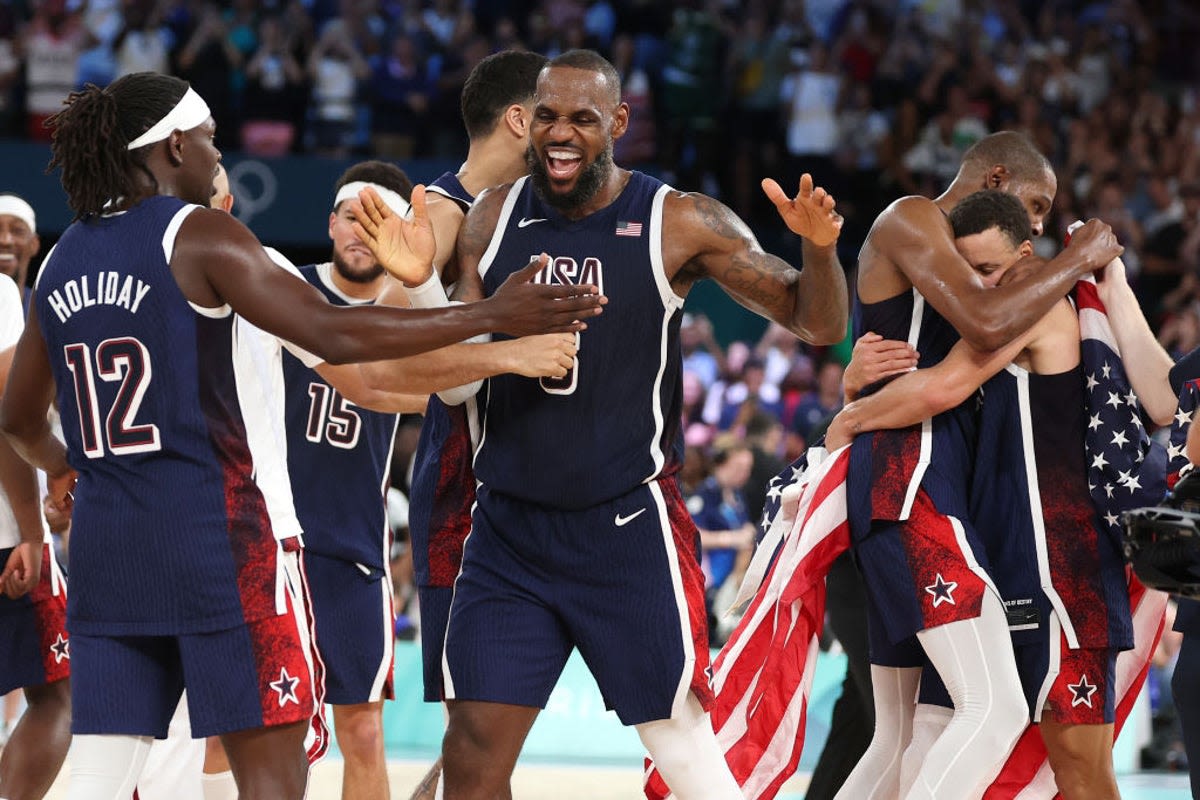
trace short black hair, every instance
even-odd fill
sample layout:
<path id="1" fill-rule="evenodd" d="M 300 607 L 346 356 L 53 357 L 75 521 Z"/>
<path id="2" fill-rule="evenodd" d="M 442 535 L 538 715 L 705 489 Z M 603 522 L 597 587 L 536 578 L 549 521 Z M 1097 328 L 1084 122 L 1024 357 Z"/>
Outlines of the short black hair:
<path id="1" fill-rule="evenodd" d="M 973 235 L 995 228 L 999 229 L 1015 247 L 1032 238 L 1032 227 L 1026 210 L 1018 199 L 1010 193 L 998 190 L 981 190 L 970 195 L 958 203 L 950 212 L 949 219 L 955 238 Z"/>
<path id="2" fill-rule="evenodd" d="M 594 50 L 580 49 L 573 49 L 565 52 L 547 62 L 546 68 L 561 67 L 567 67 L 595 72 L 604 76 L 617 102 L 621 99 L 621 82 L 620 75 L 612 64 L 600 54 Z"/>
<path id="3" fill-rule="evenodd" d="M 1014 180 L 1027 181 L 1035 180 L 1047 173 L 1053 174 L 1053 167 L 1028 136 L 1014 131 L 1002 131 L 987 136 L 974 144 L 963 154 L 962 167 L 986 169 L 998 164 L 1004 165 Z"/>
<path id="4" fill-rule="evenodd" d="M 412 182 L 405 172 L 393 163 L 377 160 L 369 160 L 354 164 L 343 172 L 336 183 L 334 191 L 335 196 L 340 189 L 350 183 L 359 181 L 373 183 L 396 192 L 407 201 L 411 201 Z"/>
<path id="5" fill-rule="evenodd" d="M 487 136 L 493 131 L 507 108 L 514 104 L 524 104 L 531 101 L 536 89 L 537 77 L 547 60 L 543 55 L 526 51 L 506 50 L 486 57 L 472 69 L 463 87 L 460 103 L 462 117 L 469 139 L 476 140 Z"/>

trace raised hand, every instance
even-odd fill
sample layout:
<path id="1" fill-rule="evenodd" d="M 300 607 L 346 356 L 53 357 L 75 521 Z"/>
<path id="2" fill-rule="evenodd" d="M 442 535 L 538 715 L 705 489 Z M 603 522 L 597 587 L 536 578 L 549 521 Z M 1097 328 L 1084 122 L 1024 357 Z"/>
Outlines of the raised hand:
<path id="1" fill-rule="evenodd" d="M 814 188 L 812 176 L 806 172 L 801 176 L 798 193 L 795 198 L 789 198 L 777 182 L 769 178 L 763 179 L 761 185 L 766 195 L 773 203 L 789 229 L 818 246 L 825 247 L 835 242 L 840 235 L 844 221 L 843 217 L 834 210 L 836 200 L 821 187 Z"/>
<path id="2" fill-rule="evenodd" d="M 586 329 L 586 319 L 600 314 L 607 298 L 599 294 L 596 285 L 556 285 L 532 283 L 532 279 L 549 263 L 549 256 L 544 253 L 523 268 L 511 274 L 490 298 L 485 300 L 495 318 L 493 328 L 515 337 L 542 333 L 573 332 Z"/>
<path id="3" fill-rule="evenodd" d="M 371 187 L 365 188 L 359 193 L 358 200 L 351 200 L 350 211 L 354 219 L 352 228 L 356 236 L 371 250 L 379 264 L 392 276 L 410 286 L 418 286 L 432 274 L 436 245 L 433 228 L 426 210 L 424 185 L 418 185 L 413 188 L 411 196 L 411 219 L 400 218 Z"/>
<path id="4" fill-rule="evenodd" d="M 919 354 L 911 345 L 903 341 L 885 339 L 874 332 L 867 332 L 855 342 L 851 359 L 844 372 L 843 379 L 844 394 L 847 402 L 857 399 L 863 389 L 891 376 L 916 368 Z"/>
<path id="5" fill-rule="evenodd" d="M 574 360 L 578 347 L 578 334 L 562 333 L 554 333 L 523 337 L 512 341 L 514 348 L 512 372 L 529 378 L 563 378 L 574 365 Z"/>

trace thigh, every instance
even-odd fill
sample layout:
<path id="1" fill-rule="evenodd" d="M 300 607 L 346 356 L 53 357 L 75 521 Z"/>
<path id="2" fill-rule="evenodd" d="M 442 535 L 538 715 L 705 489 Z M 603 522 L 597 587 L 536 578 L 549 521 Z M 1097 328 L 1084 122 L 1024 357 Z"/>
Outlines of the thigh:
<path id="1" fill-rule="evenodd" d="M 390 699 L 394 696 L 392 683 L 394 639 L 392 596 L 389 578 L 384 570 L 304 552 L 304 565 L 315 624 L 317 649 L 324 664 L 325 684 L 325 702 L 335 705 L 351 705 Z"/>
<path id="2" fill-rule="evenodd" d="M 556 538 L 550 513 L 483 491 L 474 511 L 472 531 L 465 543 L 462 569 L 455 583 L 445 637 L 443 679 L 446 700 L 481 701 L 521 706 L 544 707 L 571 651 L 572 641 L 558 614 L 551 606 L 553 567 L 547 563 L 549 544 Z"/>
<path id="3" fill-rule="evenodd" d="M 573 525 L 583 560 L 574 567 L 588 577 L 566 585 L 560 603 L 573 638 L 607 702 L 624 724 L 631 725 L 675 717 L 691 692 L 706 709 L 712 700 L 704 579 L 695 555 L 697 530 L 673 479 L 645 485 L 617 500 L 575 515 Z"/>
<path id="4" fill-rule="evenodd" d="M 183 689 L 184 677 L 177 641 L 172 637 L 103 637 L 78 634 L 72 636 L 70 646 L 73 669 L 71 677 L 72 734 L 120 734 L 164 738 Z"/>
<path id="5" fill-rule="evenodd" d="M 285 612 L 226 630 L 178 637 L 180 652 L 186 681 L 193 736 L 213 736 L 265 727 L 280 726 L 319 719 L 323 680 L 319 661 L 313 658 L 306 598 L 303 592 L 293 594 L 294 583 L 290 582 L 285 591 Z M 289 553 L 283 556 L 291 561 L 296 554 Z"/>

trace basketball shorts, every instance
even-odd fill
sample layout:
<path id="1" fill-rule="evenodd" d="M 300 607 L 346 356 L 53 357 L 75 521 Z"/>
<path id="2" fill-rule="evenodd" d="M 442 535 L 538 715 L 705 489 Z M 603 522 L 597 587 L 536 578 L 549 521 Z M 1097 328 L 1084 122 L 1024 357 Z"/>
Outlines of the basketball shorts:
<path id="1" fill-rule="evenodd" d="M 445 698 L 442 674 L 445 638 L 451 603 L 454 593 L 453 588 L 437 586 L 419 586 L 418 590 L 420 621 L 420 635 L 423 670 L 424 700 L 428 702 L 442 702 Z"/>
<path id="2" fill-rule="evenodd" d="M 706 709 L 712 700 L 704 585 L 698 559 L 698 534 L 673 477 L 637 487 L 623 496 L 588 509 L 570 511 L 550 509 L 480 489 L 461 572 L 456 582 L 446 636 L 444 681 L 446 698 L 544 707 L 573 648 L 578 648 L 608 705 L 626 726 L 672 717 L 692 691 Z"/>
<path id="3" fill-rule="evenodd" d="M 281 554 L 288 578 L 281 587 L 281 614 L 219 631 L 170 636 L 103 636 L 76 634 L 71 638 L 72 674 L 72 730 L 74 734 L 118 734 L 164 738 L 185 685 L 193 738 L 308 721 L 319 731 L 309 757 L 323 754 L 327 740 L 320 714 L 323 680 L 319 658 L 314 658 L 307 598 L 297 551 Z"/>
<path id="4" fill-rule="evenodd" d="M 1118 650 L 1111 648 L 1070 648 L 1056 614 L 1050 613 L 1046 624 L 1039 626 L 1039 637 L 1022 637 L 1022 642 L 1014 647 L 1017 668 L 1032 720 L 1037 723 L 1045 719 L 1064 725 L 1091 724 L 1112 724 L 1115 719 L 1115 672 Z M 926 664 L 922 674 L 919 703 L 949 707 L 953 705 L 936 671 Z"/>
<path id="5" fill-rule="evenodd" d="M 306 549 L 303 560 L 317 634 L 317 645 L 325 670 L 325 702 L 334 705 L 351 705 L 393 698 L 394 618 L 391 579 L 385 570 L 316 554 Z"/>
<path id="6" fill-rule="evenodd" d="M 870 621 L 872 662 L 882 664 L 892 657 L 883 650 L 884 643 L 899 644 L 920 631 L 957 621 L 976 618 L 981 614 L 983 591 L 995 589 L 977 555 L 985 552 L 971 523 L 939 512 L 922 488 L 917 492 L 909 518 L 903 521 L 875 522 L 865 536 L 856 537 L 853 547 L 869 598 L 868 613 Z"/>
<path id="7" fill-rule="evenodd" d="M 50 544 L 43 545 L 41 576 L 39 582 L 30 595 L 14 600 L 0 594 L 0 641 L 5 642 L 0 648 L 0 696 L 18 688 L 49 684 L 69 677 L 71 664 L 70 640 L 66 627 L 66 585 Z M 13 549 L 0 549 L 0 570 L 6 563 Z"/>

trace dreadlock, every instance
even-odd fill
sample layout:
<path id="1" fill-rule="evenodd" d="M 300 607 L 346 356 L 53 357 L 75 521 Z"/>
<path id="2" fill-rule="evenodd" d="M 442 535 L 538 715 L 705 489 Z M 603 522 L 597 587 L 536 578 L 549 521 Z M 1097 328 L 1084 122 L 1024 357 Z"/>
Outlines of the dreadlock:
<path id="1" fill-rule="evenodd" d="M 146 165 L 149 147 L 128 151 L 126 145 L 154 125 L 176 105 L 188 89 L 188 83 L 172 76 L 143 72 L 123 76 L 104 89 L 88 83 L 82 91 L 71 92 L 64 103 L 65 107 L 46 122 L 52 130 L 52 155 L 46 173 L 61 168 L 61 182 L 76 219 L 101 212 L 113 198 L 134 198 L 141 192 L 136 170 L 145 174 L 156 187 L 157 182 Z"/>

